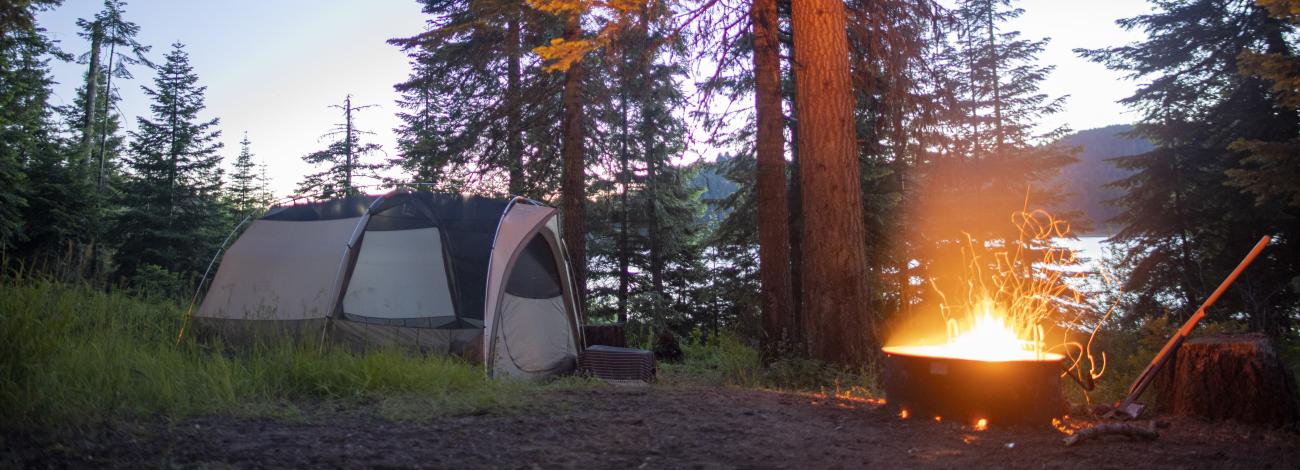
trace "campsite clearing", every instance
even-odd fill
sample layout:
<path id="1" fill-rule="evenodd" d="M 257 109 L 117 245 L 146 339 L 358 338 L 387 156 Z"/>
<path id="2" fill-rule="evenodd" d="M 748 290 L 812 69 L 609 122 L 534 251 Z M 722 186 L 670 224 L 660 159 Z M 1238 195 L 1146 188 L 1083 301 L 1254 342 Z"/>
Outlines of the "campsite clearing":
<path id="1" fill-rule="evenodd" d="M 92 466 L 378 467 L 609 468 L 753 468 L 794 467 L 817 468 L 903 467 L 1030 468 L 1297 468 L 1300 464 L 1300 440 L 1295 433 L 1228 424 L 1175 419 L 1155 442 L 1131 442 L 1115 436 L 1066 449 L 1061 434 L 1050 426 L 992 426 L 977 432 L 967 424 L 914 417 L 905 421 L 883 406 L 816 395 L 692 385 L 658 385 L 645 388 L 591 387 L 540 389 L 527 406 L 514 410 L 395 422 L 379 417 L 373 406 L 304 405 L 301 416 L 289 419 L 206 416 L 175 421 L 147 420 L 94 428 L 70 438 L 9 434 L 0 443 L 0 465 L 65 467 Z"/>

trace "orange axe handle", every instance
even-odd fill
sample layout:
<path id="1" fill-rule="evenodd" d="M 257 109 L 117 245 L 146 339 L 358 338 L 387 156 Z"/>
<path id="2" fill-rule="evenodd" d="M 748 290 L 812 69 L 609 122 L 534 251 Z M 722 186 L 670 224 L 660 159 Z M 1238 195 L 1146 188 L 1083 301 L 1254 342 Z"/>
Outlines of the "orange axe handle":
<path id="1" fill-rule="evenodd" d="M 1131 403 L 1139 397 L 1152 380 L 1155 374 L 1176 351 L 1200 320 L 1205 317 L 1207 309 L 1214 304 L 1227 289 L 1271 242 L 1271 237 L 1266 235 L 1262 238 L 1224 281 L 1219 286 L 1166 344 L 1139 376 L 1131 386 L 1123 403 Z"/>

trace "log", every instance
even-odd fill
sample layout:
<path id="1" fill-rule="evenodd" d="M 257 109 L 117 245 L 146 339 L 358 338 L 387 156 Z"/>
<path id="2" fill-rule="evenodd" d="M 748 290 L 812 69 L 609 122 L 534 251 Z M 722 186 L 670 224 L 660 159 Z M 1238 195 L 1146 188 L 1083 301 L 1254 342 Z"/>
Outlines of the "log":
<path id="1" fill-rule="evenodd" d="M 1081 429 L 1063 439 L 1065 446 L 1070 447 L 1089 440 L 1109 435 L 1121 435 L 1133 440 L 1153 440 L 1159 437 L 1154 420 L 1144 426 L 1127 423 L 1103 423 L 1089 428 Z"/>
<path id="2" fill-rule="evenodd" d="M 1156 378 L 1156 409 L 1161 412 L 1181 416 L 1190 416 L 1213 420 L 1233 420 L 1238 422 L 1279 426 L 1297 422 L 1300 416 L 1295 379 L 1282 363 L 1269 339 L 1261 334 L 1221 335 L 1189 339 Z"/>
<path id="3" fill-rule="evenodd" d="M 587 346 L 591 346 L 600 345 L 625 348 L 627 345 L 624 324 L 620 323 L 615 324 L 595 325 L 584 325 L 583 328 Z"/>

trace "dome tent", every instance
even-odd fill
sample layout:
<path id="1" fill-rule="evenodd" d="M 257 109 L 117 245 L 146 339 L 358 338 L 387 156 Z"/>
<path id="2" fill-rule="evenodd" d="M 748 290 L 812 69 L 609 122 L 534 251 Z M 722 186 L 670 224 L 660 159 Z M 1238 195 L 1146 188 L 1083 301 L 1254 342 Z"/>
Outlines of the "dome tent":
<path id="1" fill-rule="evenodd" d="M 193 320 L 197 331 L 239 343 L 253 335 L 319 338 L 356 347 L 401 346 L 432 353 L 454 354 L 484 363 L 491 374 L 515 377 L 545 377 L 571 371 L 583 342 L 573 277 L 563 250 L 557 210 L 523 198 L 509 200 L 422 191 L 397 190 L 382 196 L 357 196 L 305 204 L 274 207 L 250 226 L 229 248 Z"/>

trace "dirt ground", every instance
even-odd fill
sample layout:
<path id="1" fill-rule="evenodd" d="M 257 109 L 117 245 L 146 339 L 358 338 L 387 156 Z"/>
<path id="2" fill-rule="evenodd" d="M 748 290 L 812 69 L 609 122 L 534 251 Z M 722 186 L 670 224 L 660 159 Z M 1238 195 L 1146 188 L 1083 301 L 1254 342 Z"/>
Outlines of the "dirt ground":
<path id="1" fill-rule="evenodd" d="M 200 417 L 176 422 L 120 424 L 75 437 L 58 438 L 14 434 L 0 437 L 0 467 L 180 467 L 553 468 L 1070 468 L 1133 470 L 1139 468 L 1300 468 L 1300 434 L 1232 424 L 1217 424 L 1173 418 L 1155 442 L 1132 442 L 1114 435 L 1066 449 L 1061 432 L 1049 426 L 992 427 L 980 432 L 965 424 L 903 418 L 878 404 L 799 394 L 698 386 L 658 386 L 644 388 L 606 388 L 554 390 L 536 398 L 538 405 L 517 411 L 437 418 L 418 422 L 389 421 L 364 412 L 319 412 L 303 419 Z"/>

